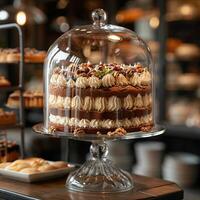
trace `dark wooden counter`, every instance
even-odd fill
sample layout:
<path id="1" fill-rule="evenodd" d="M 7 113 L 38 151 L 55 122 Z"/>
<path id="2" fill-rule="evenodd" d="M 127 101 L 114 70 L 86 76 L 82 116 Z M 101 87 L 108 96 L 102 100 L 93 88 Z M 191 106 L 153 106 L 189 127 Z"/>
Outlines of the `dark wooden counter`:
<path id="1" fill-rule="evenodd" d="M 150 178 L 147 177 L 134 175 L 133 177 L 135 182 L 135 188 L 131 191 L 126 192 L 122 193 L 109 194 L 85 193 L 71 192 L 66 189 L 64 185 L 65 183 L 66 177 L 61 179 L 52 180 L 47 182 L 33 183 L 32 184 L 24 183 L 8 179 L 0 176 L 0 199 L 13 200 L 39 200 L 37 199 L 46 200 L 155 200 L 153 199 L 160 200 L 183 200 L 183 191 L 174 183 L 166 181 L 160 179 Z"/>

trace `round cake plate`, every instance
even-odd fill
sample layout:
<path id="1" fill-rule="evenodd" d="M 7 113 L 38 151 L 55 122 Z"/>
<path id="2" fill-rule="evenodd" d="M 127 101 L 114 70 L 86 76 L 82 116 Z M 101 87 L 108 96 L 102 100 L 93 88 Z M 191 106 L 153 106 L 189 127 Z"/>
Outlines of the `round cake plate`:
<path id="1" fill-rule="evenodd" d="M 90 149 L 90 158 L 77 170 L 69 174 L 69 175 L 66 181 L 66 186 L 69 190 L 83 192 L 109 193 L 118 192 L 124 192 L 130 190 L 134 187 L 134 182 L 130 174 L 116 167 L 107 157 L 108 153 L 108 149 L 106 141 L 114 140 L 131 139 L 142 138 L 156 136 L 164 133 L 164 129 L 160 127 L 156 127 L 149 132 L 135 132 L 129 133 L 123 136 L 115 136 L 101 135 L 87 134 L 76 136 L 71 133 L 57 132 L 59 131 L 53 132 L 49 132 L 42 124 L 38 124 L 33 127 L 34 132 L 45 135 L 56 137 L 66 137 L 70 139 L 85 141 L 89 141 L 92 142 Z"/>

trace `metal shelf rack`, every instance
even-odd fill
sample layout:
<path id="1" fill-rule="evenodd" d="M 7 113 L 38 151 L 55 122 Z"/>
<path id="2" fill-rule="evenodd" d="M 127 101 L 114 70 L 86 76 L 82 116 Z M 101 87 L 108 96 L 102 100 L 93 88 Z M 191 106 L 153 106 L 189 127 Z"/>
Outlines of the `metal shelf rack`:
<path id="1" fill-rule="evenodd" d="M 19 128 L 20 130 L 20 139 L 21 143 L 20 146 L 21 156 L 23 159 L 25 155 L 24 146 L 24 102 L 23 98 L 24 84 L 24 50 L 23 37 L 23 33 L 19 25 L 15 23 L 8 23 L 10 24 L 6 24 L 0 25 L 0 30 L 10 29 L 14 29 L 17 30 L 18 36 L 20 53 L 19 72 L 19 81 L 18 86 L 14 86 L 2 88 L 1 87 L 0 92 L 4 91 L 8 91 L 19 90 L 20 95 L 19 98 L 19 121 L 17 124 L 9 126 L 4 126 L 0 128 L 1 129 L 8 129 Z"/>

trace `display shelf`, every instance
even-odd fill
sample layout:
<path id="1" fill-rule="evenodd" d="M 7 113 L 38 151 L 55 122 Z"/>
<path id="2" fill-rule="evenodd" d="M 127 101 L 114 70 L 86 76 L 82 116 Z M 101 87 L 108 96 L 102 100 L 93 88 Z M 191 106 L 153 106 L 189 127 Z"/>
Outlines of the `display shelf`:
<path id="1" fill-rule="evenodd" d="M 11 129 L 20 128 L 24 128 L 24 125 L 22 124 L 15 124 L 11 125 L 13 124 L 10 125 L 0 126 L 0 130 L 4 130 L 7 129 L 5 130 Z"/>
<path id="2" fill-rule="evenodd" d="M 185 88 L 181 87 L 183 88 L 177 87 L 168 87 L 165 89 L 169 92 L 183 91 L 186 92 L 195 92 L 200 89 L 198 88 L 200 87 L 194 88 Z"/>
<path id="3" fill-rule="evenodd" d="M 174 30 L 170 26 L 169 19 L 169 15 L 167 12 L 167 1 L 163 0 L 159 1 L 160 16 L 159 37 L 160 47 L 161 51 L 159 51 L 159 63 L 160 65 L 158 71 L 158 76 L 159 78 L 158 83 L 159 87 L 157 91 L 159 102 L 163 102 L 160 104 L 158 117 L 159 121 L 166 122 L 167 120 L 168 106 L 167 108 L 168 103 L 167 103 L 170 97 L 174 97 L 177 99 L 187 99 L 192 101 L 194 99 L 199 100 L 199 87 L 187 88 L 178 87 L 174 88 L 169 88 L 167 84 L 167 67 L 168 63 L 173 62 L 178 63 L 183 71 L 187 71 L 189 67 L 194 66 L 199 66 L 200 60 L 200 56 L 194 56 L 190 58 L 186 58 L 178 56 L 174 53 L 167 52 L 167 44 L 168 34 L 171 38 Z M 200 128 L 196 127 L 189 127 L 185 125 L 175 125 L 170 123 L 172 122 L 167 122 L 166 126 L 167 132 L 166 136 L 180 137 L 191 138 L 200 138 Z M 192 32 L 188 32 L 191 34 L 195 34 L 189 37 L 190 41 L 186 40 L 189 38 L 181 38 L 182 41 L 187 41 L 187 43 L 196 43 L 195 41 L 191 41 L 192 36 L 196 36 L 193 28 Z M 177 23 L 186 22 L 192 23 L 193 20 L 186 20 L 188 19 L 181 20 L 176 17 L 174 19 Z M 178 31 L 181 32 L 178 28 L 175 32 L 177 36 L 172 38 L 179 38 Z M 180 35 L 186 37 L 186 34 Z M 187 28 L 186 31 L 190 31 Z"/>
<path id="4" fill-rule="evenodd" d="M 191 98 L 199 99 L 199 88 L 197 89 L 181 89 L 183 88 L 169 89 L 167 87 L 166 92 L 167 94 L 173 97 L 174 96 L 176 98 L 182 98 L 184 97 L 186 99 L 193 99 Z"/>
<path id="5" fill-rule="evenodd" d="M 24 110 L 26 111 L 33 110 L 37 110 L 35 111 L 39 110 L 43 110 L 43 107 L 24 107 Z M 6 107 L 10 109 L 17 110 L 20 108 L 18 107 L 13 107 L 6 104 Z"/>
<path id="6" fill-rule="evenodd" d="M 200 139 L 200 127 L 189 127 L 185 125 L 177 125 L 167 124 L 165 125 L 166 129 L 166 136 L 174 137 L 178 137 L 192 139 Z"/>
<path id="7" fill-rule="evenodd" d="M 17 31 L 19 44 L 20 54 L 20 59 L 18 63 L 17 63 L 19 66 L 19 78 L 18 76 L 19 81 L 18 86 L 12 86 L 8 87 L 0 88 L 0 92 L 5 91 L 11 91 L 17 89 L 19 90 L 19 123 L 18 123 L 11 125 L 0 126 L 0 130 L 5 130 L 9 129 L 20 128 L 20 148 L 22 159 L 24 156 L 24 115 L 24 102 L 23 98 L 24 82 L 24 52 L 23 35 L 21 27 L 17 24 L 15 23 L 11 23 L 9 24 L 4 24 L 0 25 L 0 30 L 5 30 L 12 29 Z"/>
<path id="8" fill-rule="evenodd" d="M 0 65 L 17 65 L 21 62 L 0 62 Z M 24 62 L 24 64 L 25 64 L 28 65 L 26 64 L 35 65 L 43 65 L 44 64 L 44 60 L 43 62 Z"/>
<path id="9" fill-rule="evenodd" d="M 168 53 L 167 51 L 165 58 L 166 56 L 166 62 L 169 63 L 173 62 L 183 64 L 185 67 L 185 65 L 194 64 L 199 64 L 200 62 L 200 57 L 191 57 L 193 56 L 186 58 L 182 58 L 176 55 L 174 54 L 176 53 L 171 54 L 173 53 Z"/>
<path id="10" fill-rule="evenodd" d="M 9 92 L 17 90 L 21 90 L 23 88 L 20 86 L 8 86 L 4 87 L 0 87 L 0 92 Z"/>

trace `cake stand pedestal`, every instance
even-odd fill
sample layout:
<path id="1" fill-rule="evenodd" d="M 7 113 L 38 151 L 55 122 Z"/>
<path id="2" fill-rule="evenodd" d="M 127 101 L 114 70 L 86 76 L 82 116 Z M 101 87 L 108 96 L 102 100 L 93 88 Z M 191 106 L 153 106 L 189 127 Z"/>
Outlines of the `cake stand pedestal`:
<path id="1" fill-rule="evenodd" d="M 134 187 L 134 181 L 129 173 L 122 170 L 118 168 L 107 158 L 108 150 L 107 146 L 106 141 L 111 140 L 128 139 L 132 139 L 148 137 L 159 135 L 165 131 L 159 127 L 154 128 L 151 132 L 145 133 L 147 132 L 137 132 L 129 133 L 124 136 L 118 136 L 96 135 L 86 134 L 78 136 L 74 136 L 74 135 L 70 133 L 56 132 L 51 133 L 46 130 L 42 124 L 38 124 L 33 127 L 34 131 L 38 133 L 47 135 L 51 136 L 62 137 L 66 137 L 72 139 L 92 142 L 90 149 L 90 158 L 77 170 L 69 174 L 69 175 L 66 181 L 66 186 L 69 190 L 83 192 L 98 192 L 103 193 L 124 192 L 130 190 Z"/>

